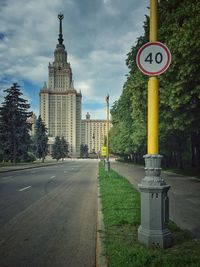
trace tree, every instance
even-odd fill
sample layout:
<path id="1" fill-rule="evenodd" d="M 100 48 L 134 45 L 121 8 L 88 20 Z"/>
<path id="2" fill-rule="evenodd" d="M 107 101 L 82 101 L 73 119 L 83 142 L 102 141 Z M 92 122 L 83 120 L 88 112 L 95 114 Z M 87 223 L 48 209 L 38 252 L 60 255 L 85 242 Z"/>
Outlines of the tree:
<path id="1" fill-rule="evenodd" d="M 68 149 L 68 145 L 64 137 L 62 135 L 61 142 L 61 157 L 63 161 L 63 158 L 68 157 L 68 153 L 69 153 Z"/>
<path id="2" fill-rule="evenodd" d="M 191 1 L 185 0 L 171 0 L 167 1 L 161 0 L 158 5 L 159 23 L 158 35 L 160 41 L 166 44 L 170 49 L 172 56 L 172 62 L 170 68 L 163 74 L 159 78 L 160 87 L 159 106 L 159 135 L 160 153 L 165 155 L 165 161 L 167 165 L 181 167 L 191 162 L 193 166 L 200 166 L 200 77 L 199 73 L 200 65 L 200 40 L 198 37 L 200 33 L 199 27 L 200 23 L 200 2 L 196 0 Z M 141 156 L 144 150 L 146 141 L 147 111 L 147 84 L 148 78 L 139 72 L 135 61 L 138 50 L 144 43 L 148 42 L 149 30 L 149 17 L 147 16 L 144 25 L 144 35 L 139 37 L 136 45 L 132 47 L 126 62 L 130 70 L 120 98 L 114 106 L 112 110 L 113 126 L 111 133 L 111 146 L 115 151 L 119 150 L 124 153 L 127 147 L 123 140 L 128 139 L 129 145 L 129 150 Z M 125 97 L 129 94 L 129 98 Z"/>
<path id="3" fill-rule="evenodd" d="M 80 157 L 83 158 L 88 158 L 88 145 L 84 144 L 81 144 L 80 149 Z"/>
<path id="4" fill-rule="evenodd" d="M 33 139 L 35 153 L 37 158 L 42 158 L 42 161 L 43 163 L 46 156 L 48 153 L 48 142 L 47 129 L 45 126 L 45 125 L 42 120 L 40 114 L 37 120 L 36 119 L 35 131 L 35 135 Z"/>
<path id="5" fill-rule="evenodd" d="M 26 159 L 30 142 L 30 137 L 29 132 L 31 125 L 27 121 L 28 118 L 32 116 L 32 112 L 27 111 L 31 107 L 26 100 L 22 98 L 22 92 L 20 91 L 20 87 L 17 83 L 13 83 L 12 87 L 3 91 L 6 93 L 5 99 L 0 108 L 0 148 L 2 160 L 7 161 L 15 162 Z"/>
<path id="6" fill-rule="evenodd" d="M 61 140 L 59 136 L 56 136 L 55 141 L 52 148 L 52 155 L 53 159 L 56 159 L 57 161 L 62 158 L 62 147 Z"/>

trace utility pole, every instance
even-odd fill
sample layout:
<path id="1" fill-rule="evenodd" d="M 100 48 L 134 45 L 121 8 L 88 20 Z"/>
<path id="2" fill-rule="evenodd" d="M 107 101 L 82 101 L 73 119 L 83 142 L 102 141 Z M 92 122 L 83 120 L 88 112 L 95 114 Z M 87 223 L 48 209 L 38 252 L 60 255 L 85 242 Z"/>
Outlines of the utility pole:
<path id="1" fill-rule="evenodd" d="M 108 94 L 106 98 L 107 114 L 107 133 L 106 152 L 105 168 L 105 171 L 109 171 L 110 169 L 109 153 L 109 115 L 110 111 L 109 110 L 109 96 Z"/>
<path id="2" fill-rule="evenodd" d="M 167 224 L 169 220 L 169 201 L 167 193 L 170 187 L 160 176 L 161 170 L 161 161 L 162 157 L 159 153 L 158 144 L 158 99 L 159 85 L 158 78 L 154 76 L 150 76 L 148 83 L 148 148 L 147 155 L 144 156 L 145 162 L 145 176 L 139 185 L 138 184 L 141 194 L 141 224 L 138 230 L 138 240 L 142 243 L 146 244 L 149 246 L 155 246 L 163 248 L 171 247 L 171 233 L 167 228 Z M 154 43 L 157 42 L 157 0 L 150 0 L 150 42 Z M 144 60 L 148 62 L 148 57 Z M 152 53 L 148 55 L 154 54 Z"/>

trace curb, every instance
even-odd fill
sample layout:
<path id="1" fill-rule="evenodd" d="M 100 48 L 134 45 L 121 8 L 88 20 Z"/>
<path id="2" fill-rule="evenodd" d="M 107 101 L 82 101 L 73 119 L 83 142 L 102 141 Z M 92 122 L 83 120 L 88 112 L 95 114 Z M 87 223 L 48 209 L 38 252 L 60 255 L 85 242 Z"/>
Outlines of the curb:
<path id="1" fill-rule="evenodd" d="M 101 202 L 100 187 L 99 182 L 99 178 L 98 180 L 98 184 L 97 201 L 98 210 L 97 215 L 97 231 L 96 250 L 96 267 L 106 267 L 108 266 L 107 259 L 105 255 L 105 248 L 104 244 L 105 238 L 105 228 L 103 220 L 102 206 Z"/>

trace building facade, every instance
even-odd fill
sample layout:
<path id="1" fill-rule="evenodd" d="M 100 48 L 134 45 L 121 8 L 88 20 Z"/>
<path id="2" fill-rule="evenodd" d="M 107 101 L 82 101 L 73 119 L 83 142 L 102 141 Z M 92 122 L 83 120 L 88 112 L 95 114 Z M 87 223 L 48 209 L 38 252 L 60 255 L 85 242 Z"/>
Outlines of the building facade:
<path id="1" fill-rule="evenodd" d="M 59 13 L 58 17 L 60 22 L 58 43 L 54 52 L 54 61 L 51 63 L 49 63 L 48 70 L 48 85 L 45 83 L 43 87 L 40 91 L 40 115 L 48 130 L 49 141 L 49 145 L 53 144 L 56 136 L 64 137 L 67 141 L 69 146 L 69 155 L 76 156 L 80 154 L 81 130 L 81 107 L 82 97 L 81 93 L 76 91 L 73 84 L 72 75 L 72 70 L 70 64 L 67 60 L 67 52 L 63 43 L 62 27 L 62 23 L 63 15 Z"/>
<path id="2" fill-rule="evenodd" d="M 31 125 L 31 129 L 30 127 L 29 133 L 31 137 L 35 135 L 36 130 L 35 129 L 37 117 L 33 112 L 33 115 L 31 117 L 27 118 L 27 122 Z"/>
<path id="3" fill-rule="evenodd" d="M 63 43 L 62 24 L 63 14 L 58 15 L 60 25 L 59 26 L 59 34 L 58 43 L 54 52 L 54 61 L 48 65 L 48 84 L 44 83 L 43 87 L 40 91 L 40 115 L 48 130 L 48 141 L 50 153 L 51 153 L 51 148 L 55 140 L 56 136 L 64 137 L 68 143 L 70 156 L 80 156 L 80 145 L 83 144 L 88 146 L 88 153 L 99 153 L 107 135 L 108 128 L 106 120 L 91 120 L 88 112 L 85 120 L 81 120 L 82 95 L 75 90 L 72 77 L 73 76 L 70 64 L 67 60 L 67 52 Z"/>
<path id="4" fill-rule="evenodd" d="M 84 120 L 82 120 L 81 128 L 82 128 L 81 142 L 82 144 L 86 144 L 88 147 L 88 152 L 90 153 L 94 153 L 99 154 L 101 150 L 101 148 L 105 143 L 105 142 L 107 135 L 108 130 L 110 130 L 111 126 L 112 126 L 110 121 L 108 126 L 107 124 L 107 120 L 92 120 L 90 119 L 90 115 L 88 112 L 86 115 L 86 119 Z"/>

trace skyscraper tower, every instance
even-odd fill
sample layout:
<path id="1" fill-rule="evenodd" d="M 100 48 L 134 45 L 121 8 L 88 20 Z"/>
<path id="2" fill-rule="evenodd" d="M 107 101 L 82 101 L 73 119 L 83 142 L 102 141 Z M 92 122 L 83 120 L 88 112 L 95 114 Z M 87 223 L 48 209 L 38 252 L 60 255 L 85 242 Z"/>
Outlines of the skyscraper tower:
<path id="1" fill-rule="evenodd" d="M 59 23 L 59 34 L 58 43 L 54 52 L 54 59 L 53 63 L 49 63 L 48 70 L 49 70 L 48 77 L 48 87 L 46 82 L 43 87 L 40 91 L 40 115 L 46 126 L 48 128 L 49 144 L 53 144 L 56 136 L 64 137 L 68 143 L 69 147 L 69 151 L 70 155 L 74 156 L 78 156 L 80 153 L 81 127 L 81 109 L 82 95 L 75 90 L 73 83 L 72 74 L 72 70 L 68 61 L 67 63 L 67 52 L 63 43 L 62 25 L 62 21 L 64 17 L 61 13 L 58 15 Z"/>

